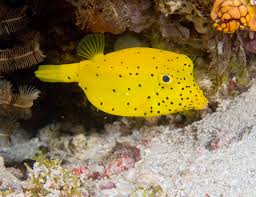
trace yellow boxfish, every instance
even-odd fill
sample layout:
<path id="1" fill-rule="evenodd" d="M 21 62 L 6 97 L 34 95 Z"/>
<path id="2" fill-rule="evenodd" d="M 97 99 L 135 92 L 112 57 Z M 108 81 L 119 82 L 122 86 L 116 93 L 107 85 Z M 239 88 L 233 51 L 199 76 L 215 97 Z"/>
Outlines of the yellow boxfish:
<path id="1" fill-rule="evenodd" d="M 104 56 L 104 45 L 105 47 L 104 35 L 100 34 L 91 34 L 84 37 L 77 46 L 77 54 L 87 59 L 78 63 L 58 65 L 41 65 L 35 74 L 41 81 L 50 82 L 76 82 L 82 88 L 88 99 L 96 108 L 110 114 L 122 116 L 133 116 L 138 117 L 157 116 L 169 114 L 192 109 L 202 109 L 206 107 L 208 102 L 199 86 L 197 85 L 193 76 L 193 64 L 190 58 L 184 55 L 158 49 L 142 47 L 129 48 L 109 53 Z"/>

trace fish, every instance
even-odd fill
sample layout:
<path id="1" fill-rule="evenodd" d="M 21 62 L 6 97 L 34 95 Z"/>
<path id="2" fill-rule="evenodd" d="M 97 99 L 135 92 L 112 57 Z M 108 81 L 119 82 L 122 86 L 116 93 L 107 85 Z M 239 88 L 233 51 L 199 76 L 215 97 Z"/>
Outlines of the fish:
<path id="1" fill-rule="evenodd" d="M 93 105 L 98 109 L 109 114 L 128 117 L 150 117 L 166 115 L 179 112 L 193 109 L 198 110 L 206 108 L 209 102 L 194 79 L 193 70 L 193 62 L 188 56 L 169 51 L 145 47 L 138 47 L 128 48 L 104 54 L 105 39 L 103 34 L 88 34 L 78 43 L 77 50 L 77 54 L 87 59 L 76 63 L 57 65 L 41 65 L 35 72 L 35 76 L 44 82 L 76 83 L 81 87 L 89 101 Z"/>

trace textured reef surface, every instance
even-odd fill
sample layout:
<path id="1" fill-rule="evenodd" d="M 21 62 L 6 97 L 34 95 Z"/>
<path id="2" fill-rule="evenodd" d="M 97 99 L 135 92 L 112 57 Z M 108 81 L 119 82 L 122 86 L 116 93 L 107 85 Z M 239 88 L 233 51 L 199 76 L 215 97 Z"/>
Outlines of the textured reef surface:
<path id="1" fill-rule="evenodd" d="M 255 178 L 255 165 L 256 107 L 255 83 L 256 69 L 255 1 L 243 0 L 101 0 L 0 0 L 0 157 L 0 195 L 5 196 L 145 196 L 250 196 L 252 189 L 256 187 Z M 81 39 L 88 33 L 104 33 L 106 41 L 105 52 L 108 53 L 131 47 L 150 47 L 185 54 L 193 60 L 195 79 L 209 101 L 208 109 L 197 111 L 192 110 L 154 118 L 128 118 L 109 115 L 95 108 L 87 99 L 84 93 L 75 83 L 43 83 L 36 78 L 34 74 L 40 64 L 68 64 L 84 60 L 76 54 L 76 48 Z"/>

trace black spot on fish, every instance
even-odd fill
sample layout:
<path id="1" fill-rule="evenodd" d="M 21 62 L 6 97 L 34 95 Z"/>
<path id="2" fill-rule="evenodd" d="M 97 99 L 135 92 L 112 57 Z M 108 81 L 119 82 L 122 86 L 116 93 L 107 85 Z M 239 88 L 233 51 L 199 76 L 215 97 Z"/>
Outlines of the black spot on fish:
<path id="1" fill-rule="evenodd" d="M 155 58 L 156 57 L 151 58 L 154 60 Z"/>
<path id="2" fill-rule="evenodd" d="M 101 102 L 100 105 L 103 105 L 103 102 Z"/>
<path id="3" fill-rule="evenodd" d="M 127 101 L 127 105 L 130 105 L 129 101 L 128 103 Z"/>
<path id="4" fill-rule="evenodd" d="M 162 103 L 158 103 L 158 106 L 162 105 L 160 104 Z"/>
<path id="5" fill-rule="evenodd" d="M 138 108 L 134 108 L 135 112 L 137 109 Z"/>
<path id="6" fill-rule="evenodd" d="M 178 55 L 176 58 L 177 59 L 179 59 Z"/>
<path id="7" fill-rule="evenodd" d="M 145 117 L 147 114 L 148 113 L 144 113 Z"/>
<path id="8" fill-rule="evenodd" d="M 168 98 L 170 97 L 166 97 L 166 100 L 170 99 Z"/>
<path id="9" fill-rule="evenodd" d="M 83 89 L 87 90 L 87 87 L 86 87 Z"/>
<path id="10" fill-rule="evenodd" d="M 123 75 L 119 75 L 120 79 L 122 76 Z"/>
<path id="11" fill-rule="evenodd" d="M 150 110 L 150 113 L 153 113 L 153 110 Z"/>
<path id="12" fill-rule="evenodd" d="M 132 73 L 129 73 L 129 75 L 132 75 Z"/>
<path id="13" fill-rule="evenodd" d="M 114 108 L 112 108 L 112 111 L 114 111 Z"/>
<path id="14" fill-rule="evenodd" d="M 156 93 L 157 97 L 159 94 L 157 91 Z"/>
<path id="15" fill-rule="evenodd" d="M 149 96 L 146 98 L 150 99 L 150 96 Z"/>
<path id="16" fill-rule="evenodd" d="M 180 106 L 183 104 L 179 103 L 179 107 Z"/>
<path id="17" fill-rule="evenodd" d="M 113 92 L 116 92 L 115 88 L 114 90 L 113 88 Z"/>
<path id="18" fill-rule="evenodd" d="M 181 89 L 184 90 L 184 88 Z"/>
<path id="19" fill-rule="evenodd" d="M 138 75 L 138 73 L 135 74 Z"/>
<path id="20" fill-rule="evenodd" d="M 122 61 L 119 63 L 123 64 L 123 61 Z"/>
<path id="21" fill-rule="evenodd" d="M 185 66 L 188 64 L 184 63 Z"/>
<path id="22" fill-rule="evenodd" d="M 77 73 L 77 78 L 79 76 Z"/>
<path id="23" fill-rule="evenodd" d="M 168 110 L 171 112 L 171 109 Z"/>
<path id="24" fill-rule="evenodd" d="M 154 67 L 157 69 L 158 69 L 158 67 Z"/>
<path id="25" fill-rule="evenodd" d="M 138 69 L 141 67 L 137 66 L 137 70 Z"/>
<path id="26" fill-rule="evenodd" d="M 140 84 L 137 86 L 141 87 L 143 85 Z"/>
<path id="27" fill-rule="evenodd" d="M 127 89 L 130 91 L 130 88 Z"/>
<path id="28" fill-rule="evenodd" d="M 155 74 L 151 74 L 152 78 L 154 75 Z"/>
<path id="29" fill-rule="evenodd" d="M 156 112 L 160 114 L 160 111 L 158 111 Z"/>
<path id="30" fill-rule="evenodd" d="M 96 78 L 97 77 L 100 75 L 96 74 Z"/>
<path id="31" fill-rule="evenodd" d="M 173 105 L 173 102 L 170 102 L 171 105 Z"/>
<path id="32" fill-rule="evenodd" d="M 70 79 L 69 75 L 68 78 L 69 79 Z"/>

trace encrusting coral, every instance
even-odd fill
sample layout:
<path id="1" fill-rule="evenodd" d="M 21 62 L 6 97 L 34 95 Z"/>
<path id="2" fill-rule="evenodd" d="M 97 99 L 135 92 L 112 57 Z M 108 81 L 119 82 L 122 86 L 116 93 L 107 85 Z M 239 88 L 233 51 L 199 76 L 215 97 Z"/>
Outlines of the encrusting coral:
<path id="1" fill-rule="evenodd" d="M 165 15 L 179 15 L 181 19 L 178 20 L 182 20 L 182 18 L 183 18 L 188 21 L 192 22 L 197 32 L 202 33 L 206 33 L 209 31 L 208 24 L 208 18 L 204 16 L 203 12 L 196 7 L 193 1 L 179 0 L 180 1 L 174 0 L 167 1 L 165 0 L 155 0 L 156 8 L 158 10 Z"/>
<path id="2" fill-rule="evenodd" d="M 76 24 L 83 30 L 89 30 L 93 32 L 109 32 L 115 34 L 119 34 L 123 32 L 128 29 L 135 32 L 140 32 L 150 27 L 154 23 L 154 19 L 151 14 L 153 10 L 152 7 L 152 2 L 148 0 L 111 0 L 101 1 L 101 3 L 97 0 L 91 0 L 87 1 L 83 0 L 78 3 L 75 3 L 71 0 L 67 0 L 77 7 L 77 11 Z"/>
<path id="3" fill-rule="evenodd" d="M 214 25 L 218 31 L 222 31 L 225 33 L 233 33 L 237 30 L 240 29 L 245 30 L 243 29 L 247 28 L 251 31 L 256 31 L 255 8 L 255 6 L 251 4 L 248 0 L 215 0 L 210 16 L 215 23 Z"/>

